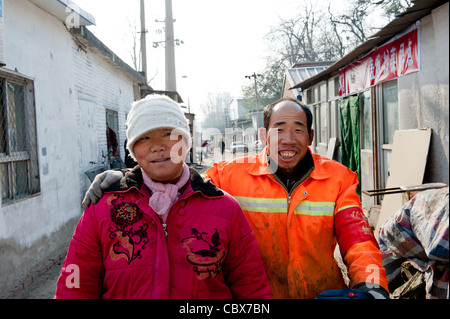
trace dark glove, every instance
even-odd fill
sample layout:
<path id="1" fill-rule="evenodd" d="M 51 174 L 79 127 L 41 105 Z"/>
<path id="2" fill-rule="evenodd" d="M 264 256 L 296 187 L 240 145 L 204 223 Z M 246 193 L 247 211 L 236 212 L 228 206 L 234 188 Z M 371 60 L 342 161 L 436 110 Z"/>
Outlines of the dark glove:
<path id="1" fill-rule="evenodd" d="M 99 200 L 103 195 L 103 190 L 104 190 L 117 181 L 121 179 L 124 175 L 123 171 L 108 170 L 96 175 L 93 181 L 86 193 L 82 202 L 84 207 L 88 207 L 92 201 L 95 205 Z"/>
<path id="2" fill-rule="evenodd" d="M 390 299 L 389 294 L 384 288 L 378 286 L 369 288 L 371 286 L 367 286 L 367 283 L 359 283 L 352 288 L 357 289 L 365 291 L 369 293 L 376 299 Z M 375 284 L 371 284 L 369 285 L 373 285 Z"/>
<path id="3" fill-rule="evenodd" d="M 345 288 L 340 288 L 342 289 L 338 289 L 328 290 L 323 292 L 318 295 L 315 299 L 375 299 L 373 295 L 364 290 Z"/>

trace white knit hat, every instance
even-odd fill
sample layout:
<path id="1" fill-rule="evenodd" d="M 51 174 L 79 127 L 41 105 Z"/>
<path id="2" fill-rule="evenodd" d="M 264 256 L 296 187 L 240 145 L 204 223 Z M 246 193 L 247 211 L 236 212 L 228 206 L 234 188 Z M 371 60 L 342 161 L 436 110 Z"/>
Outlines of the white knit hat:
<path id="1" fill-rule="evenodd" d="M 151 130 L 159 128 L 170 128 L 177 129 L 177 133 L 183 136 L 189 149 L 191 146 L 191 135 L 189 129 L 188 122 L 179 104 L 168 97 L 163 95 L 147 95 L 146 97 L 133 103 L 127 118 L 127 129 L 126 133 L 127 137 L 127 147 L 130 152 L 130 155 L 136 160 L 133 148 L 138 137 Z"/>

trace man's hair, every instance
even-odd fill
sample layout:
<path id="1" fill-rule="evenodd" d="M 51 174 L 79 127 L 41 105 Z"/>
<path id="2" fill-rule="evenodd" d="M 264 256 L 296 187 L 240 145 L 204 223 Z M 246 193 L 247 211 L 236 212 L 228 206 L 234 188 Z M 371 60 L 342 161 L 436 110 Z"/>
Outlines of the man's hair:
<path id="1" fill-rule="evenodd" d="M 288 97 L 286 97 L 278 100 L 266 106 L 263 111 L 264 123 L 265 130 L 268 131 L 269 127 L 270 118 L 274 107 L 278 104 L 284 101 L 292 101 L 299 105 L 303 110 L 306 114 L 307 120 L 307 126 L 308 134 L 311 135 L 312 122 L 313 118 L 311 111 L 307 105 L 296 99 Z"/>

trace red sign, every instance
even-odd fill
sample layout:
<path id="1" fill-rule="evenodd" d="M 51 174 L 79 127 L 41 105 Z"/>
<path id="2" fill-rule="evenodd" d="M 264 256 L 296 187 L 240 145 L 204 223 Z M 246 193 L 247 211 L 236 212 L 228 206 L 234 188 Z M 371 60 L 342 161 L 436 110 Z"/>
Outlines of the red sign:
<path id="1" fill-rule="evenodd" d="M 418 31 L 418 25 L 413 30 L 386 44 L 373 51 L 363 58 L 348 65 L 340 70 L 339 89 L 339 96 L 343 96 L 357 92 L 385 81 L 391 80 L 420 69 Z"/>

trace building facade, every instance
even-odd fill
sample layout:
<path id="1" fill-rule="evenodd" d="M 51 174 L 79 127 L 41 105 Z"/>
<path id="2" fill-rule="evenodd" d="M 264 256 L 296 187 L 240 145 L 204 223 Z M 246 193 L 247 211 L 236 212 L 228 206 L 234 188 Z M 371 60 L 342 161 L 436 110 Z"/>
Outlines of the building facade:
<path id="1" fill-rule="evenodd" d="M 415 1 L 414 5 L 371 37 L 364 43 L 322 72 L 292 87 L 302 90 L 304 101 L 311 107 L 314 114 L 315 138 L 312 147 L 315 152 L 322 154 L 334 154 L 334 158 L 343 162 L 342 144 L 347 142 L 344 139 L 351 122 L 359 124 L 353 133 L 353 142 L 358 149 L 355 153 L 359 156 L 358 172 L 360 177 L 361 190 L 382 189 L 386 187 L 388 178 L 391 174 L 389 170 L 395 133 L 399 131 L 418 130 L 430 130 L 431 134 L 429 145 L 419 150 L 427 152 L 423 178 L 419 183 L 449 183 L 449 43 L 448 39 L 449 25 L 449 1 Z M 367 207 L 379 204 L 383 197 L 369 196 L 361 192 L 363 205 Z M 330 151 L 336 141 L 342 146 L 335 152 Z M 415 160 L 415 156 L 405 160 L 404 164 Z M 394 75 L 386 76 L 393 69 L 398 70 Z"/>
<path id="2" fill-rule="evenodd" d="M 144 77 L 123 62 L 91 33 L 84 26 L 94 23 L 93 17 L 67 0 L 1 0 L 1 46 L 2 50 L 0 73 L 0 189 L 1 193 L 0 212 L 0 297 L 7 297 L 21 282 L 40 269 L 44 263 L 63 251 L 68 245 L 75 226 L 83 210 L 81 200 L 90 182 L 87 172 L 112 167 L 124 159 L 125 126 L 127 114 L 132 102 L 140 98 L 142 88 L 147 89 Z"/>

